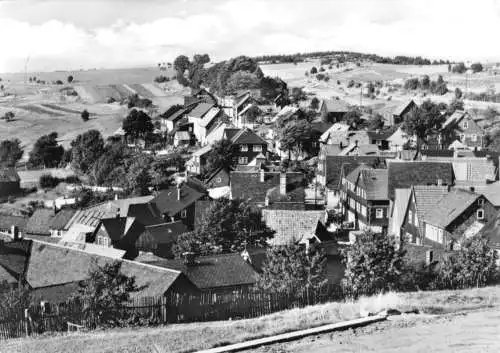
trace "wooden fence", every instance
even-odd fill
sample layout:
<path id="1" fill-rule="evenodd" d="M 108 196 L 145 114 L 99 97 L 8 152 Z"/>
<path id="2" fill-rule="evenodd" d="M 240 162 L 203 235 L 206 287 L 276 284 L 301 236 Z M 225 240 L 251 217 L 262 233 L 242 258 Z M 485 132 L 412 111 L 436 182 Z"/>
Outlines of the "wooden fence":
<path id="1" fill-rule="evenodd" d="M 6 339 L 30 336 L 35 336 L 48 332 L 64 332 L 74 330 L 89 330 L 105 326 L 136 325 L 140 326 L 179 323 L 251 318 L 257 317 L 288 309 L 302 307 L 326 302 L 343 300 L 344 296 L 339 287 L 327 287 L 320 290 L 311 290 L 298 293 L 293 291 L 287 292 L 270 292 L 237 290 L 229 292 L 206 292 L 195 294 L 184 294 L 174 293 L 161 297 L 154 297 L 136 298 L 119 307 L 106 311 L 88 309 L 88 303 L 70 301 L 59 304 L 49 304 L 33 306 L 25 310 L 21 309 L 17 312 L 6 317 L 0 317 L 0 339 Z"/>

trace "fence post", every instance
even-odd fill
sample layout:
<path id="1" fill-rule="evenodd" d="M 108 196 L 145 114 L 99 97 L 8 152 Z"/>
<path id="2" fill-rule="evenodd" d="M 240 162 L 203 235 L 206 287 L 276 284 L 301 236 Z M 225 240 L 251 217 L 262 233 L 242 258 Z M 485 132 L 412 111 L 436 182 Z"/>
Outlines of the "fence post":
<path id="1" fill-rule="evenodd" d="M 28 321 L 29 315 L 27 307 L 25 310 L 24 308 L 24 315 L 25 329 L 26 337 L 30 336 L 29 335 Z"/>

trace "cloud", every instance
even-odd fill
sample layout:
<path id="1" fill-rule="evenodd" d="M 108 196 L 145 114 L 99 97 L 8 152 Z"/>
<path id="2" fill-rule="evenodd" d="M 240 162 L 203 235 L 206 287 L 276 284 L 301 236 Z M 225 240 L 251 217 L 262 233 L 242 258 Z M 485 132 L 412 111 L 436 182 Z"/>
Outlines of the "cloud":
<path id="1" fill-rule="evenodd" d="M 407 54 L 456 59 L 469 59 L 500 58 L 500 54 L 486 38 L 500 32 L 500 0 L 483 0 L 480 7 L 473 1 L 397 0 L 333 0 L 329 1 L 269 0 L 162 1 L 154 0 L 121 2 L 117 0 L 96 1 L 70 0 L 57 0 L 6 2 L 0 0 L 0 41 L 2 48 L 0 59 L 0 72 L 22 70 L 24 59 L 31 55 L 30 67 L 34 70 L 44 70 L 87 67 L 121 67 L 147 64 L 170 60 L 180 53 L 208 52 L 212 58 L 221 59 L 240 54 L 253 55 L 275 53 L 288 53 L 318 50 L 355 50 L 387 55 Z"/>

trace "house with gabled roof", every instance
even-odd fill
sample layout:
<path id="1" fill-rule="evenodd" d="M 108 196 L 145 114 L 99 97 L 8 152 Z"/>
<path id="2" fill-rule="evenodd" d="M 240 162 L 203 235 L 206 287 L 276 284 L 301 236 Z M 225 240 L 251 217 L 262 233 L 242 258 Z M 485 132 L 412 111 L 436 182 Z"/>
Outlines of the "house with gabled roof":
<path id="1" fill-rule="evenodd" d="M 464 111 L 459 111 L 457 110 L 446 120 L 442 127 L 441 137 L 444 141 L 444 145 L 449 145 L 453 143 L 455 139 L 458 139 L 460 143 L 470 149 L 476 149 L 480 150 L 486 147 L 486 133 L 484 129 L 480 127 L 470 114 Z"/>
<path id="2" fill-rule="evenodd" d="M 135 258 L 138 253 L 135 244 L 137 240 L 145 230 L 145 226 L 134 217 L 120 217 L 118 218 L 110 218 L 102 219 L 100 223 L 95 231 L 87 242 L 92 243 L 106 247 L 111 247 L 126 251 L 124 258 L 131 259 Z"/>
<path id="3" fill-rule="evenodd" d="M 385 122 L 392 126 L 402 123 L 406 117 L 410 114 L 411 111 L 417 108 L 417 104 L 411 99 L 409 101 L 405 101 L 401 103 L 393 108 L 389 110 L 388 114 L 385 117 Z"/>
<path id="4" fill-rule="evenodd" d="M 328 122 L 334 123 L 342 120 L 345 114 L 349 111 L 349 107 L 347 103 L 339 99 L 333 99 L 331 100 L 323 100 L 320 104 L 319 110 L 323 121 Z"/>
<path id="5" fill-rule="evenodd" d="M 388 196 L 388 173 L 387 169 L 376 169 L 368 165 L 360 164 L 353 170 L 349 172 L 345 169 L 342 170 L 342 176 L 340 197 L 342 206 L 342 212 L 346 221 L 351 224 L 353 229 L 370 230 L 379 233 L 386 233 L 388 226 L 389 212 L 390 202 Z"/>
<path id="6" fill-rule="evenodd" d="M 21 180 L 19 175 L 16 170 L 12 168 L 6 169 L 0 169 L 0 197 L 4 197 L 17 194 L 20 190 L 20 186 Z"/>
<path id="7" fill-rule="evenodd" d="M 177 241 L 177 238 L 182 234 L 188 232 L 187 226 L 180 221 L 175 221 L 173 222 L 169 222 L 146 226 L 141 234 L 136 241 L 135 248 L 140 252 L 148 252 L 162 258 L 173 258 L 172 247 Z"/>
<path id="8" fill-rule="evenodd" d="M 409 193 L 405 192 L 402 200 L 395 200 L 400 213 L 398 221 L 401 225 L 399 231 L 400 241 L 418 245 L 424 245 L 442 249 L 455 250 L 460 248 L 460 244 L 465 240 L 479 233 L 488 220 L 493 219 L 497 213 L 493 205 L 482 195 L 473 192 L 445 186 L 430 185 L 416 185 L 411 187 Z M 397 224 L 390 228 L 398 228 Z M 397 196 L 402 195 L 399 191 Z"/>
<path id="9" fill-rule="evenodd" d="M 253 131 L 247 128 L 243 128 L 234 134 L 230 139 L 232 143 L 236 146 L 235 151 L 234 160 L 235 164 L 242 165 L 246 165 L 255 159 L 258 155 L 262 155 L 267 156 L 267 141 L 263 138 Z"/>
<path id="10" fill-rule="evenodd" d="M 188 121 L 193 124 L 193 133 L 196 139 L 203 145 L 207 143 L 206 138 L 209 133 L 217 126 L 217 122 L 225 117 L 223 110 L 213 104 L 205 103 L 199 103 L 196 107 L 187 114 Z"/>
<path id="11" fill-rule="evenodd" d="M 186 180 L 181 182 L 176 185 L 162 191 L 151 201 L 159 211 L 164 219 L 167 221 L 180 221 L 190 229 L 193 229 L 195 224 L 195 217 L 197 205 L 197 201 L 208 200 L 208 195 L 207 190 L 203 184 L 193 178 L 187 178 Z"/>
<path id="12" fill-rule="evenodd" d="M 328 155 L 326 149 L 324 153 L 320 153 L 318 160 L 316 179 L 321 186 L 325 188 L 325 201 L 328 208 L 336 208 L 339 206 L 340 198 L 341 182 L 343 173 L 346 175 L 353 170 L 360 164 L 365 164 L 375 168 L 385 168 L 387 156 L 350 156 Z"/>

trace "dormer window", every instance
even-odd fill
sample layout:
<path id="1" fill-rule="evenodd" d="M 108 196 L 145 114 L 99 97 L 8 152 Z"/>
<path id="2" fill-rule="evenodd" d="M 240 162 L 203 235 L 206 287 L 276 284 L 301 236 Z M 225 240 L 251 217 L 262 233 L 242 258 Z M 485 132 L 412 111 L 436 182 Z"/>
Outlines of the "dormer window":
<path id="1" fill-rule="evenodd" d="M 248 152 L 248 145 L 244 144 L 245 145 L 241 145 L 240 150 L 243 152 Z"/>

